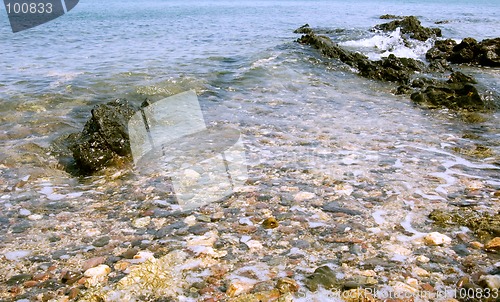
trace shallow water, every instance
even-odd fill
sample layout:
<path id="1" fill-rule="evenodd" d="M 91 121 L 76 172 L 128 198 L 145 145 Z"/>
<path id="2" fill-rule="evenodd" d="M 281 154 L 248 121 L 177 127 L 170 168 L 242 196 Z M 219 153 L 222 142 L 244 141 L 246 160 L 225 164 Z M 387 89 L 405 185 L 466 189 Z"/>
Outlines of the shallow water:
<path id="1" fill-rule="evenodd" d="M 500 189 L 500 117 L 498 111 L 480 114 L 483 119 L 470 123 L 464 114 L 445 110 L 427 110 L 417 107 L 405 96 L 394 96 L 395 85 L 360 78 L 340 62 L 323 58 L 314 50 L 293 41 L 299 37 L 291 32 L 306 22 L 315 27 L 339 29 L 332 39 L 376 57 L 386 50 L 420 59 L 428 46 L 408 50 L 387 34 L 369 32 L 371 26 L 384 22 L 377 17 L 383 14 L 417 15 L 426 27 L 437 21 L 450 20 L 440 26 L 444 36 L 459 39 L 470 36 L 480 39 L 500 36 L 497 12 L 499 4 L 494 1 L 438 3 L 429 0 L 403 4 L 392 1 L 372 2 L 315 1 L 201 2 L 136 1 L 132 3 L 84 1 L 68 14 L 54 22 L 17 34 L 9 33 L 4 10 L 0 15 L 5 24 L 0 27 L 1 52 L 0 61 L 0 173 L 0 251 L 27 250 L 35 254 L 53 254 L 46 242 L 47 231 L 66 235 L 58 246 L 72 246 L 71 238 L 95 237 L 100 234 L 133 234 L 128 221 L 151 204 L 162 205 L 169 199 L 168 188 L 159 177 L 141 175 L 133 169 L 111 170 L 92 177 L 76 178 L 63 171 L 50 151 L 51 143 L 63 134 L 81 130 L 93 106 L 122 96 L 139 105 L 146 97 L 156 101 L 173 94 L 193 89 L 197 92 L 207 125 L 227 124 L 242 131 L 248 164 L 249 184 L 261 193 L 286 197 L 280 188 L 294 185 L 327 200 L 333 191 L 361 209 L 374 200 L 380 201 L 366 226 L 389 230 L 400 224 L 409 235 L 419 235 L 422 228 L 429 228 L 425 216 L 429 208 L 451 203 L 473 202 L 481 209 L 494 212 L 498 209 L 491 196 Z M 483 92 L 498 102 L 498 69 L 463 68 L 478 79 Z M 476 156 L 473 151 L 480 145 L 490 150 L 487 156 Z M 22 223 L 30 214 L 33 224 L 23 229 Z M 311 225 L 324 226 L 312 216 Z M 405 243 L 410 236 L 397 239 Z"/>

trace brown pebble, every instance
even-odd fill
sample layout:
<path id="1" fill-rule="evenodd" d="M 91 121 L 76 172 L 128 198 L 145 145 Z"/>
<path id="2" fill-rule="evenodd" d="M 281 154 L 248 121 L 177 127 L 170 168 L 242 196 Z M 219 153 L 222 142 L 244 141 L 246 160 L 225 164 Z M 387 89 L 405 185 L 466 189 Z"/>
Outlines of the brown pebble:
<path id="1" fill-rule="evenodd" d="M 133 257 L 140 251 L 136 248 L 131 248 L 129 249 L 122 254 L 122 257 L 126 259 L 133 259 Z"/>
<path id="2" fill-rule="evenodd" d="M 293 293 L 298 291 L 299 290 L 299 286 L 297 282 L 294 280 L 290 278 L 282 278 L 278 280 L 276 287 L 279 291 L 279 292 L 283 294 L 288 293 Z"/>
<path id="3" fill-rule="evenodd" d="M 23 286 L 27 288 L 35 287 L 38 283 L 37 281 L 31 280 L 29 281 L 27 281 L 23 283 Z"/>
<path id="4" fill-rule="evenodd" d="M 83 265 L 82 270 L 85 271 L 89 269 L 97 266 L 106 262 L 106 257 L 97 257 L 87 260 Z"/>
<path id="5" fill-rule="evenodd" d="M 487 243 L 484 245 L 485 249 L 490 250 L 500 250 L 500 237 L 495 237 L 495 238 L 491 240 Z"/>
<path id="6" fill-rule="evenodd" d="M 266 229 L 272 229 L 278 227 L 279 225 L 277 221 L 274 217 L 269 217 L 262 222 L 262 226 Z"/>
<path id="7" fill-rule="evenodd" d="M 51 276 L 47 273 L 40 273 L 33 276 L 33 278 L 34 281 L 43 281 L 41 282 L 48 280 L 50 277 Z"/>
<path id="8" fill-rule="evenodd" d="M 474 248 L 475 249 L 481 249 L 485 246 L 481 243 L 476 241 L 471 242 L 469 243 L 470 247 Z"/>
<path id="9" fill-rule="evenodd" d="M 198 292 L 200 295 L 211 294 L 215 292 L 217 290 L 212 286 L 206 286 L 208 287 L 201 288 Z"/>
<path id="10" fill-rule="evenodd" d="M 118 261 L 116 264 L 115 262 L 114 269 L 120 271 L 124 271 L 131 265 L 130 262 L 124 261 Z"/>
<path id="11" fill-rule="evenodd" d="M 72 288 L 69 293 L 68 297 L 70 298 L 68 299 L 75 299 L 80 293 L 80 289 L 78 288 Z"/>
<path id="12" fill-rule="evenodd" d="M 496 197 L 500 197 L 500 190 L 496 191 L 493 195 Z"/>
<path id="13" fill-rule="evenodd" d="M 238 233 L 247 234 L 254 233 L 257 231 L 257 227 L 256 226 L 248 225 L 241 225 L 237 224 L 239 225 L 233 225 L 233 229 L 235 229 Z"/>
<path id="14" fill-rule="evenodd" d="M 425 291 L 434 292 L 435 290 L 435 288 L 431 285 L 427 283 L 423 283 L 422 285 L 421 283 L 421 288 Z"/>
<path id="15" fill-rule="evenodd" d="M 465 277 L 460 278 L 456 285 L 458 289 L 462 287 L 466 284 L 469 284 L 470 282 L 468 277 L 467 276 L 463 276 Z"/>
<path id="16" fill-rule="evenodd" d="M 82 276 L 82 275 L 83 274 L 74 272 L 68 271 L 67 270 L 63 276 L 62 275 L 61 282 L 68 285 L 71 285 L 79 280 Z"/>

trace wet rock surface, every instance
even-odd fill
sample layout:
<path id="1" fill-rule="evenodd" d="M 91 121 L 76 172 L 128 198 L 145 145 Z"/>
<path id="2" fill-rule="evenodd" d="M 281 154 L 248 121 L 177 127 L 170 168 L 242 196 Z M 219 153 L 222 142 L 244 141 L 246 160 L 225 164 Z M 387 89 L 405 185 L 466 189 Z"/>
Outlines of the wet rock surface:
<path id="1" fill-rule="evenodd" d="M 494 109 L 498 105 L 493 102 L 486 102 L 485 97 L 481 95 L 476 87 L 477 82 L 472 77 L 455 70 L 450 64 L 464 63 L 495 67 L 499 65 L 500 39 L 489 39 L 479 42 L 472 38 L 466 38 L 458 44 L 453 40 L 436 40 L 434 46 L 425 54 L 429 64 L 410 58 L 401 58 L 391 54 L 379 60 L 374 61 L 359 52 L 353 52 L 346 49 L 333 42 L 328 36 L 316 34 L 314 30 L 307 24 L 299 28 L 294 32 L 304 34 L 298 39 L 299 43 L 310 45 L 317 49 L 326 57 L 338 60 L 357 70 L 359 75 L 374 80 L 393 82 L 401 84 L 397 89 L 397 94 L 408 94 L 412 101 L 426 108 L 448 108 L 456 110 L 481 111 Z M 402 17 L 387 15 L 381 19 L 398 19 L 387 23 L 375 26 L 376 30 L 393 31 L 399 28 L 401 32 L 403 40 L 409 38 L 424 41 L 440 37 L 441 33 L 439 29 L 423 27 L 418 19 L 412 16 Z M 432 72 L 442 73 L 446 74 L 452 72 L 447 80 L 438 80 Z"/>
<path id="2" fill-rule="evenodd" d="M 485 66 L 496 67 L 500 67 L 500 38 L 488 39 L 478 42 L 476 39 L 468 37 L 463 39 L 459 44 L 455 40 L 449 39 L 436 41 L 434 46 L 427 52 L 426 57 L 430 62 L 437 60 L 443 59 L 456 64 L 468 64 Z"/>
<path id="3" fill-rule="evenodd" d="M 130 156 L 131 151 L 127 128 L 128 122 L 137 109 L 132 106 L 125 100 L 121 99 L 117 99 L 106 104 L 98 105 L 91 111 L 91 117 L 85 125 L 81 133 L 68 137 L 70 150 L 76 163 L 76 168 L 80 174 L 89 174 L 110 165 L 114 162 L 125 159 Z"/>
<path id="4" fill-rule="evenodd" d="M 393 21 L 375 26 L 375 29 L 386 31 L 393 31 L 400 27 L 402 34 L 408 34 L 410 38 L 422 41 L 426 40 L 433 37 L 441 37 L 441 30 L 438 28 L 431 28 L 423 27 L 420 22 L 416 17 L 412 16 L 402 17 L 402 19 Z"/>
<path id="5" fill-rule="evenodd" d="M 357 52 L 351 52 L 342 48 L 332 41 L 329 37 L 315 34 L 313 30 L 306 25 L 295 31 L 298 33 L 307 33 L 297 40 L 300 43 L 310 45 L 320 50 L 323 55 L 330 58 L 337 59 L 354 68 L 358 69 L 360 75 L 367 78 L 383 81 L 387 81 L 401 83 L 407 83 L 415 71 L 422 71 L 426 69 L 425 64 L 416 60 L 408 58 L 399 58 L 393 55 L 378 61 L 371 61 L 364 55 Z"/>

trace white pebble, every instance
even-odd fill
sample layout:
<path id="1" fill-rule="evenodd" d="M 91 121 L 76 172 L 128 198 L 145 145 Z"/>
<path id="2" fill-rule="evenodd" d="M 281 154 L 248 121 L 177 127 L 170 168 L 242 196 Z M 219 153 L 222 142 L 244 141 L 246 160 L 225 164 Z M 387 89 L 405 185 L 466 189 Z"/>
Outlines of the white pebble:
<path id="1" fill-rule="evenodd" d="M 40 220 L 44 217 L 43 216 L 39 214 L 34 214 L 30 215 L 26 218 L 29 218 L 27 219 L 33 221 Z"/>
<path id="2" fill-rule="evenodd" d="M 263 247 L 263 246 L 259 241 L 255 240 L 250 240 L 244 243 L 249 247 L 249 249 L 253 251 L 262 249 Z"/>
<path id="3" fill-rule="evenodd" d="M 432 232 L 427 235 L 424 238 L 425 243 L 429 245 L 437 245 L 450 244 L 452 240 L 451 238 L 443 234 L 436 232 Z"/>
<path id="4" fill-rule="evenodd" d="M 495 290 L 499 288 L 500 288 L 500 276 L 498 275 L 482 275 L 479 280 L 485 282 L 489 289 Z"/>
<path id="5" fill-rule="evenodd" d="M 95 286 L 107 280 L 107 275 L 111 272 L 111 268 L 107 265 L 102 264 L 95 267 L 89 269 L 84 272 L 84 276 L 88 278 L 86 281 L 86 286 L 89 287 Z"/>
<path id="6" fill-rule="evenodd" d="M 22 209 L 19 210 L 19 214 L 21 217 L 25 217 L 31 215 L 31 211 L 22 208 Z"/>
<path id="7" fill-rule="evenodd" d="M 294 196 L 294 200 L 298 202 L 309 200 L 315 197 L 316 195 L 314 193 L 308 192 L 299 192 Z"/>
<path id="8" fill-rule="evenodd" d="M 151 221 L 151 217 L 149 216 L 144 217 L 138 218 L 133 221 L 132 225 L 137 228 L 143 228 L 149 225 L 150 221 Z"/>
<path id="9" fill-rule="evenodd" d="M 25 250 L 20 250 L 16 251 L 8 252 L 4 253 L 5 258 L 10 261 L 17 261 L 30 255 L 31 253 L 31 251 Z"/>
<path id="10" fill-rule="evenodd" d="M 416 260 L 421 263 L 427 263 L 431 260 L 429 258 L 423 255 L 420 255 L 416 257 Z"/>

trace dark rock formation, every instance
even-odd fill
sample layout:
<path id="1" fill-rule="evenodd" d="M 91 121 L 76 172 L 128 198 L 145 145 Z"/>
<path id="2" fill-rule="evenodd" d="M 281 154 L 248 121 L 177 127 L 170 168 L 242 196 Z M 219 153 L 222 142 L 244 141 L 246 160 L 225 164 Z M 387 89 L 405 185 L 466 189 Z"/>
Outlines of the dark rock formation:
<path id="1" fill-rule="evenodd" d="M 298 29 L 299 32 L 307 32 L 297 41 L 301 43 L 310 45 L 320 50 L 323 55 L 333 59 L 337 59 L 350 66 L 359 70 L 359 74 L 364 77 L 384 81 L 388 81 L 400 83 L 407 83 L 412 75 L 416 71 L 424 71 L 426 68 L 425 64 L 416 60 L 408 58 L 399 58 L 393 55 L 378 61 L 372 61 L 362 54 L 355 52 L 351 52 L 342 48 L 335 43 L 328 37 L 314 34 L 316 33 L 306 25 Z"/>
<path id="2" fill-rule="evenodd" d="M 483 110 L 486 108 L 486 104 L 479 94 L 477 90 L 472 84 L 476 83 L 474 79 L 459 72 L 453 72 L 450 76 L 449 80 L 445 81 L 418 78 L 413 81 L 411 86 L 419 88 L 421 89 L 411 94 L 411 99 L 416 103 L 425 107 L 434 108 L 446 107 L 452 109 L 463 109 L 472 111 Z"/>
<path id="3" fill-rule="evenodd" d="M 126 101 L 121 98 L 106 104 L 98 105 L 91 111 L 92 115 L 85 125 L 83 131 L 75 137 L 73 142 L 69 147 L 72 153 L 80 174 L 89 174 L 99 170 L 107 166 L 120 157 L 127 157 L 131 154 L 127 125 L 129 120 L 137 110 Z"/>
<path id="4" fill-rule="evenodd" d="M 388 56 L 388 57 L 378 61 L 368 61 L 363 64 L 359 64 L 360 76 L 378 80 L 395 82 L 400 83 L 407 83 L 415 71 L 424 71 L 426 68 L 425 64 L 416 60 L 409 58 L 399 58 L 392 54 Z"/>
<path id="5" fill-rule="evenodd" d="M 390 14 L 386 14 L 381 16 L 380 15 L 379 19 L 401 19 L 405 17 Z"/>
<path id="6" fill-rule="evenodd" d="M 431 62 L 438 60 L 446 60 L 452 63 L 463 64 L 469 64 L 496 67 L 500 67 L 500 38 L 490 39 L 486 39 L 478 43 L 474 38 L 465 38 L 458 44 L 453 40 L 449 39 L 440 41 L 436 41 L 434 46 L 426 54 L 426 58 Z"/>
<path id="7" fill-rule="evenodd" d="M 419 40 L 424 41 L 432 37 L 441 37 L 441 30 L 438 28 L 427 28 L 422 26 L 420 22 L 416 17 L 412 16 L 408 16 L 400 20 L 396 20 L 386 23 L 375 26 L 375 29 L 386 31 L 394 31 L 397 27 L 401 28 L 401 33 L 408 34 L 410 38 Z"/>
<path id="8" fill-rule="evenodd" d="M 377 61 L 372 61 L 362 54 L 343 49 L 326 36 L 318 35 L 306 24 L 294 32 L 305 34 L 297 42 L 310 45 L 318 49 L 324 56 L 339 60 L 353 68 L 357 69 L 360 76 L 381 81 L 388 81 L 403 84 L 397 88 L 397 94 L 409 94 L 414 102 L 428 108 L 437 108 L 444 107 L 452 109 L 463 109 L 471 111 L 479 111 L 491 109 L 472 84 L 476 83 L 474 79 L 459 72 L 453 72 L 449 62 L 455 63 L 462 62 L 487 62 L 491 64 L 498 64 L 498 43 L 500 39 L 485 40 L 479 44 L 473 39 L 465 39 L 459 44 L 450 39 L 436 42 L 434 47 L 427 54 L 427 59 L 431 62 L 429 66 L 420 61 L 407 58 L 399 58 L 392 54 L 387 57 Z M 381 29 L 391 30 L 401 26 L 403 32 L 414 34 L 414 38 L 425 40 L 432 36 L 440 36 L 439 31 L 422 27 L 416 17 L 403 17 L 405 18 L 381 25 Z M 421 77 L 415 78 L 415 74 L 429 71 L 452 72 L 448 80 L 438 80 L 427 77 Z"/>

